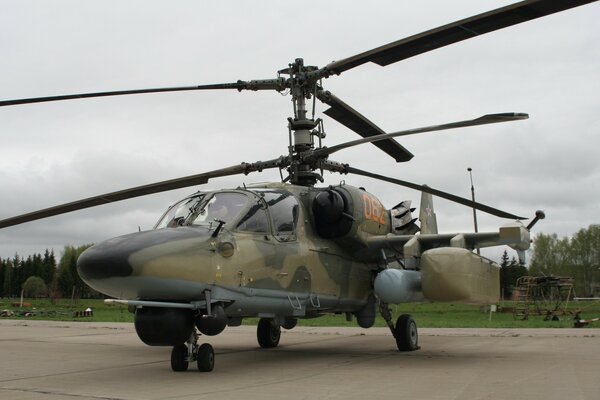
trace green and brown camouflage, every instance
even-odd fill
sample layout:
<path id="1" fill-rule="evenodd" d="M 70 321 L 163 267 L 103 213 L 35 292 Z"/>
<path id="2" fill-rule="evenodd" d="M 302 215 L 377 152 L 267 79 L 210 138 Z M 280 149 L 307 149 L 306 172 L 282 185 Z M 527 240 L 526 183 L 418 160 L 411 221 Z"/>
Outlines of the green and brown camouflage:
<path id="1" fill-rule="evenodd" d="M 350 228 L 336 240 L 321 238 L 315 230 L 313 207 L 314 197 L 324 190 L 315 188 L 282 184 L 270 184 L 260 187 L 199 193 L 188 198 L 202 198 L 209 202 L 211 197 L 220 194 L 236 194 L 246 196 L 247 202 L 237 215 L 221 227 L 218 221 L 203 221 L 199 224 L 187 223 L 119 237 L 94 246 L 84 253 L 79 260 L 79 272 L 83 279 L 97 290 L 117 298 L 188 302 L 203 300 L 207 289 L 212 291 L 212 300 L 227 303 L 228 315 L 244 317 L 265 313 L 264 307 L 259 310 L 254 307 L 256 297 L 279 298 L 285 301 L 272 308 L 283 316 L 335 312 L 350 312 L 360 310 L 367 302 L 372 292 L 373 273 L 381 266 L 376 262 L 368 262 L 380 257 L 379 252 L 369 250 L 369 254 L 362 254 L 363 261 L 357 260 L 354 254 L 365 249 L 364 236 L 389 232 L 389 217 L 380 202 L 367 192 L 345 185 L 341 188 L 346 196 L 357 193 L 369 198 L 369 214 L 376 214 L 379 220 L 362 220 L 349 215 L 353 219 Z M 274 218 L 264 200 L 264 195 L 274 192 L 292 200 L 293 208 L 289 214 L 294 226 L 291 231 L 277 232 Z M 262 203 L 265 205 L 266 229 L 252 232 L 240 228 L 244 217 Z M 361 200 L 349 214 L 365 213 L 365 208 Z"/>
<path id="2" fill-rule="evenodd" d="M 521 237 L 521 229 L 510 228 L 516 236 L 500 240 L 500 233 L 414 235 L 416 227 L 410 208 L 403 203 L 388 211 L 377 198 L 363 189 L 344 184 L 322 188 L 275 183 L 243 188 L 196 193 L 178 203 L 166 212 L 153 230 L 127 235 L 101 243 L 87 250 L 79 259 L 78 267 L 81 277 L 93 288 L 114 298 L 140 302 L 145 301 L 190 304 L 206 312 L 206 302 L 223 304 L 227 318 L 238 320 L 245 317 L 266 316 L 275 318 L 298 317 L 313 317 L 327 313 L 352 313 L 359 316 L 366 306 L 374 307 L 373 298 L 384 293 L 375 292 L 373 283 L 378 273 L 386 269 L 413 270 L 411 292 L 401 298 L 423 299 L 420 283 L 420 259 L 426 255 L 427 250 L 442 246 L 473 248 L 484 240 L 488 246 L 494 243 L 528 245 L 529 236 Z M 493 300 L 493 296 L 469 297 L 469 288 L 478 282 L 466 280 L 460 284 L 460 299 L 453 292 L 446 295 L 456 301 L 473 302 L 484 297 L 486 302 Z M 456 286 L 456 282 L 442 280 L 437 273 L 435 292 Z M 433 205 L 430 195 L 425 195 L 423 205 L 431 215 Z M 222 213 L 224 205 L 236 212 L 215 218 L 218 207 Z M 459 265 L 465 257 L 454 256 L 454 264 Z M 393 218 L 401 218 L 403 225 L 394 224 Z M 454 239 L 465 236 L 469 239 L 461 242 Z"/>

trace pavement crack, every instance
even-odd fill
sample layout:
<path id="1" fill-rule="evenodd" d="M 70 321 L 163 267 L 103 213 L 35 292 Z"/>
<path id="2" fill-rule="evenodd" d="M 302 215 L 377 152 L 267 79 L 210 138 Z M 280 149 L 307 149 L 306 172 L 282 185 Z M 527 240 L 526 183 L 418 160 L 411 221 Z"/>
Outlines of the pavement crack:
<path id="1" fill-rule="evenodd" d="M 29 376 L 16 378 L 4 379 L 0 379 L 0 383 L 6 383 L 34 379 L 54 377 L 66 376 L 78 374 L 84 374 L 89 373 L 100 372 L 117 368 L 128 368 L 141 366 L 146 365 L 165 363 L 164 359 L 159 361 L 156 361 L 123 365 L 117 367 L 101 368 L 97 368 L 81 370 L 73 371 L 67 371 L 58 373 Z"/>
<path id="2" fill-rule="evenodd" d="M 14 388 L 7 388 L 3 387 L 0 389 L 8 391 L 27 393 L 34 393 L 38 394 L 47 395 L 63 396 L 77 398 L 83 398 L 103 400 L 127 400 L 119 397 L 109 397 L 81 394 L 62 392 L 57 391 L 39 390 L 34 389 Z"/>

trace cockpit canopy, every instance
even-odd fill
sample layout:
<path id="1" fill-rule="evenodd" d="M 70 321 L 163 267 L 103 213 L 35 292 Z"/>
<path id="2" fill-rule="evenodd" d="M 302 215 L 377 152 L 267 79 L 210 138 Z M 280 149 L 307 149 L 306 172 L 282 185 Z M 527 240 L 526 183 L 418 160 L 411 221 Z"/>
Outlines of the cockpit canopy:
<path id="1" fill-rule="evenodd" d="M 169 208 L 153 229 L 172 228 L 179 226 L 212 226 L 224 221 L 226 228 L 249 232 L 267 233 L 271 232 L 277 237 L 294 235 L 299 212 L 298 202 L 292 194 L 286 191 L 263 189 L 258 189 L 251 191 L 222 191 L 205 193 L 201 192 L 184 199 Z"/>

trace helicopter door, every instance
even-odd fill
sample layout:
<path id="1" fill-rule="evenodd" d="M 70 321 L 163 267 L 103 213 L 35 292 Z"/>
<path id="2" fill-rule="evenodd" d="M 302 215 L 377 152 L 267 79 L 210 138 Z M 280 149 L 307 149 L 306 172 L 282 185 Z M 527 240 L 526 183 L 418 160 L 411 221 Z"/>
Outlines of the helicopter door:
<path id="1" fill-rule="evenodd" d="M 288 192 L 274 192 L 264 192 L 264 198 L 267 203 L 271 222 L 272 234 L 277 242 L 276 249 L 276 262 L 271 267 L 271 272 L 276 278 L 279 284 L 286 292 L 299 293 L 310 293 L 312 285 L 311 274 L 309 268 L 307 252 L 301 249 L 302 244 L 297 241 L 296 229 L 300 215 L 300 207 L 296 198 Z M 296 315 L 302 315 L 305 306 L 300 305 L 298 310 L 294 304 Z"/>
<path id="2" fill-rule="evenodd" d="M 247 214 L 241 219 L 237 226 L 237 231 L 244 235 L 246 240 L 238 240 L 238 246 L 245 246 L 239 251 L 245 251 L 243 256 L 246 267 L 241 278 L 241 285 L 259 289 L 266 289 L 280 291 L 283 297 L 289 296 L 289 292 L 300 293 L 306 293 L 310 291 L 311 279 L 306 260 L 306 251 L 301 251 L 300 245 L 296 239 L 296 228 L 300 211 L 298 201 L 288 192 L 260 191 L 261 200 L 251 207 Z"/>
<path id="3" fill-rule="evenodd" d="M 280 242 L 296 241 L 296 225 L 298 221 L 299 207 L 298 203 L 295 197 L 286 192 L 264 192 L 264 198 L 268 206 L 271 221 L 272 235 Z"/>

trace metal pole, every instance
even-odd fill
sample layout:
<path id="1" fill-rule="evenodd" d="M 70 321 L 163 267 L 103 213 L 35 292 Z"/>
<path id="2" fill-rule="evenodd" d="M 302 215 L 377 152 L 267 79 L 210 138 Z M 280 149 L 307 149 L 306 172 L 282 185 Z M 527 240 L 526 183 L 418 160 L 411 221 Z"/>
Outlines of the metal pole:
<path id="1" fill-rule="evenodd" d="M 467 170 L 469 173 L 470 177 L 471 187 L 472 200 L 475 204 L 475 192 L 473 182 L 472 172 L 472 168 L 468 167 Z M 477 208 L 473 207 L 473 211 L 474 229 L 477 234 L 478 231 L 477 219 L 476 214 L 476 209 Z M 477 254 L 480 255 L 480 250 L 481 249 L 477 248 Z"/>

